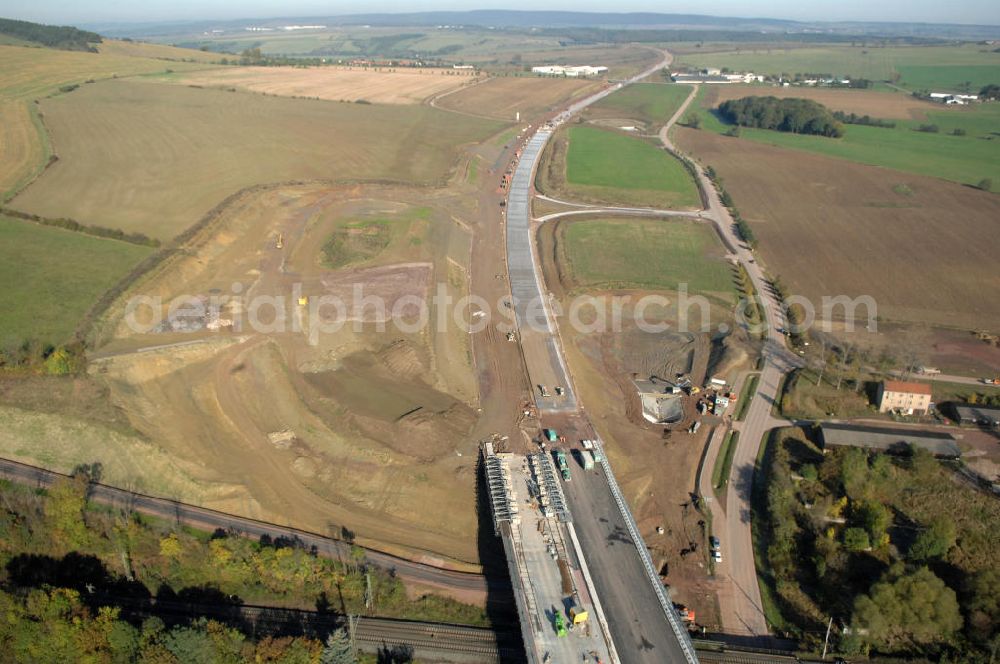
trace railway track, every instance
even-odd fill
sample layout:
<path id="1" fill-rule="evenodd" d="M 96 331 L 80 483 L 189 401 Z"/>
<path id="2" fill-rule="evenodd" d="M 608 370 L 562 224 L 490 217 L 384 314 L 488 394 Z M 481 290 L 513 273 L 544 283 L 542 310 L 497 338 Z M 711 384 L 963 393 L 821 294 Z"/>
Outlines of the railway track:
<path id="1" fill-rule="evenodd" d="M 515 634 L 498 634 L 488 629 L 426 623 L 410 623 L 401 621 L 373 618 L 361 618 L 356 624 L 355 639 L 358 643 L 378 647 L 403 646 L 413 648 L 415 654 L 425 656 L 436 653 L 450 655 L 467 656 L 469 661 L 502 663 L 523 661 L 523 650 Z"/>

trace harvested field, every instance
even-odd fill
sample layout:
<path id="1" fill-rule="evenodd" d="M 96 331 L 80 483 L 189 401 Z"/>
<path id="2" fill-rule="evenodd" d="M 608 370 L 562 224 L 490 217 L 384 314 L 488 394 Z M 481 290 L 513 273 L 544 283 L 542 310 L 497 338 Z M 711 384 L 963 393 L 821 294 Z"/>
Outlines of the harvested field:
<path id="1" fill-rule="evenodd" d="M 941 111 L 942 105 L 919 99 L 903 93 L 845 89 L 798 87 L 769 87 L 736 85 L 737 86 L 710 86 L 706 94 L 706 102 L 714 107 L 725 101 L 750 96 L 774 96 L 780 98 L 801 98 L 810 99 L 826 106 L 832 110 L 886 119 L 910 119 L 925 120 L 927 111 Z"/>
<path id="2" fill-rule="evenodd" d="M 447 180 L 462 144 L 479 141 L 500 129 L 498 123 L 423 107 L 377 106 L 293 99 L 175 86 L 161 83 L 117 80 L 99 83 L 43 102 L 42 107 L 60 160 L 15 199 L 12 207 L 50 217 L 71 217 L 83 222 L 137 231 L 163 239 L 177 235 L 229 195 L 250 185 L 299 179 L 341 181 L 375 180 L 435 184 Z"/>
<path id="3" fill-rule="evenodd" d="M 128 273 L 131 268 L 151 253 L 152 249 L 115 240 L 98 238 L 62 229 L 42 226 L 22 220 L 0 217 L 0 282 L 5 286 L 0 291 L 0 343 L 19 343 L 28 338 L 58 344 L 69 339 L 81 318 L 103 293 Z"/>
<path id="4" fill-rule="evenodd" d="M 212 87 L 233 87 L 274 95 L 316 98 L 337 101 L 364 101 L 372 103 L 401 104 L 418 104 L 433 96 L 468 85 L 478 79 L 469 74 L 460 74 L 444 69 L 405 68 L 388 71 L 377 71 L 373 69 L 331 66 L 302 68 L 252 67 L 225 68 L 186 75 L 177 79 L 180 83 Z"/>
<path id="5" fill-rule="evenodd" d="M 520 111 L 522 121 L 562 105 L 567 100 L 584 96 L 599 89 L 603 83 L 599 81 L 574 79 L 560 79 L 519 76 L 493 78 L 464 90 L 449 94 L 434 103 L 437 107 L 477 115 L 482 115 L 514 122 L 516 112 Z"/>
<path id="6" fill-rule="evenodd" d="M 181 48 L 169 45 L 135 41 L 129 41 L 110 39 L 105 39 L 97 48 L 98 52 L 103 55 L 108 55 L 176 61 L 191 61 L 216 64 L 227 55 L 220 53 L 189 48 Z"/>
<path id="7" fill-rule="evenodd" d="M 760 241 L 760 253 L 772 274 L 780 275 L 793 293 L 802 294 L 817 303 L 822 296 L 848 295 L 852 297 L 871 295 L 877 302 L 881 319 L 931 323 L 949 327 L 1000 329 L 1000 302 L 986 294 L 1000 291 L 1000 273 L 995 268 L 997 249 L 995 226 L 1000 214 L 1000 197 L 944 181 L 772 147 L 680 127 L 675 135 L 679 146 L 719 172 L 742 215 L 749 221 Z"/>
<path id="8" fill-rule="evenodd" d="M 28 102 L 20 101 L 0 102 L 0 201 L 5 201 L 29 182 L 42 167 L 47 157 L 47 142 L 40 124 Z"/>

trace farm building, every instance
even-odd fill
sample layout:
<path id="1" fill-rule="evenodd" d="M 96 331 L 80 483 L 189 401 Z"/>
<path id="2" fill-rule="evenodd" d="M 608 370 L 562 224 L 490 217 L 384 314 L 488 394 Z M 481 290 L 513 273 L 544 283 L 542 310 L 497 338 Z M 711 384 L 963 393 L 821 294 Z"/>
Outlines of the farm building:
<path id="1" fill-rule="evenodd" d="M 878 405 L 880 413 L 895 412 L 910 415 L 916 413 L 926 413 L 930 407 L 932 391 L 930 385 L 925 383 L 901 381 L 885 381 L 878 387 Z"/>
<path id="2" fill-rule="evenodd" d="M 823 423 L 821 427 L 821 445 L 824 449 L 829 446 L 842 446 L 861 447 L 891 452 L 900 452 L 912 445 L 929 451 L 937 457 L 948 458 L 957 458 L 962 454 L 954 438 L 949 434 L 945 433 L 907 429 L 831 423 Z"/>
<path id="3" fill-rule="evenodd" d="M 971 405 L 962 405 L 956 404 L 951 407 L 954 418 L 958 423 L 963 424 L 981 425 L 996 428 L 1000 427 L 1000 408 Z"/>
<path id="4" fill-rule="evenodd" d="M 608 68 L 604 66 L 572 66 L 551 65 L 547 66 L 535 66 L 531 68 L 532 73 L 550 76 L 563 76 L 572 78 L 577 77 L 587 77 L 599 75 L 607 72 Z"/>

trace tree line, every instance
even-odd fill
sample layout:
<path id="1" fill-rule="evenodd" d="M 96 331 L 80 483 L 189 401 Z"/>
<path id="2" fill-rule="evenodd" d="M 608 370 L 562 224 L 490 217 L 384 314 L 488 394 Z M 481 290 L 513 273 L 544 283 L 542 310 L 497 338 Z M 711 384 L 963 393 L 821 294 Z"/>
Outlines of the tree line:
<path id="1" fill-rule="evenodd" d="M 80 466 L 77 473 L 43 491 L 7 482 L 0 483 L 0 661 L 47 662 L 154 662 L 158 664 L 283 662 L 287 664 L 342 664 L 358 661 L 342 624 L 343 615 L 378 615 L 466 624 L 486 623 L 482 609 L 433 594 L 411 599 L 400 581 L 390 572 L 368 564 L 364 550 L 354 546 L 344 561 L 327 559 L 295 539 L 263 537 L 258 541 L 220 530 L 210 535 L 194 533 L 168 521 L 150 521 L 122 506 L 110 508 L 92 504 L 87 498 L 91 481 L 99 481 L 102 469 L 99 463 Z M 395 656 L 378 661 L 406 662 L 410 659 Z M 273 605 L 289 608 L 257 611 Z M 261 606 L 244 606 L 247 599 Z"/>
<path id="2" fill-rule="evenodd" d="M 66 26 L 52 26 L 23 21 L 8 19 L 0 19 L 0 33 L 55 49 L 98 52 L 92 44 L 102 43 L 102 37 L 97 33 L 80 30 L 74 27 Z"/>
<path id="3" fill-rule="evenodd" d="M 872 117 L 868 115 L 859 115 L 855 113 L 846 113 L 842 111 L 833 111 L 832 115 L 836 120 L 845 124 L 849 124 L 878 127 L 883 128 L 895 128 L 896 124 L 895 122 Z"/>
<path id="4" fill-rule="evenodd" d="M 720 114 L 727 122 L 740 126 L 768 129 L 793 133 L 818 135 L 837 138 L 843 136 L 843 126 L 826 107 L 812 100 L 797 98 L 784 98 L 751 96 L 722 102 L 718 108 Z"/>

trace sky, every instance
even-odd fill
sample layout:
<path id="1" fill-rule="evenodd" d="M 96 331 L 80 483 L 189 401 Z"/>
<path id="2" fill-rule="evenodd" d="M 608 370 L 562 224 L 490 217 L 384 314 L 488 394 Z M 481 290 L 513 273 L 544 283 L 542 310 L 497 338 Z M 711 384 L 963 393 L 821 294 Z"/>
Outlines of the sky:
<path id="1" fill-rule="evenodd" d="M 1000 2 L 993 0 L 818 0 L 807 2 L 800 0 L 714 0 L 710 3 L 700 0 L 614 0 L 516 0 L 468 2 L 457 0 L 332 0 L 3 0 L 0 4 L 0 17 L 12 18 L 57 24 L 256 18 L 283 16 L 328 16 L 337 14 L 482 9 L 600 11 L 650 11 L 666 13 L 686 13 L 736 17 L 758 17 L 801 20 L 850 20 L 955 23 L 1000 25 Z"/>

